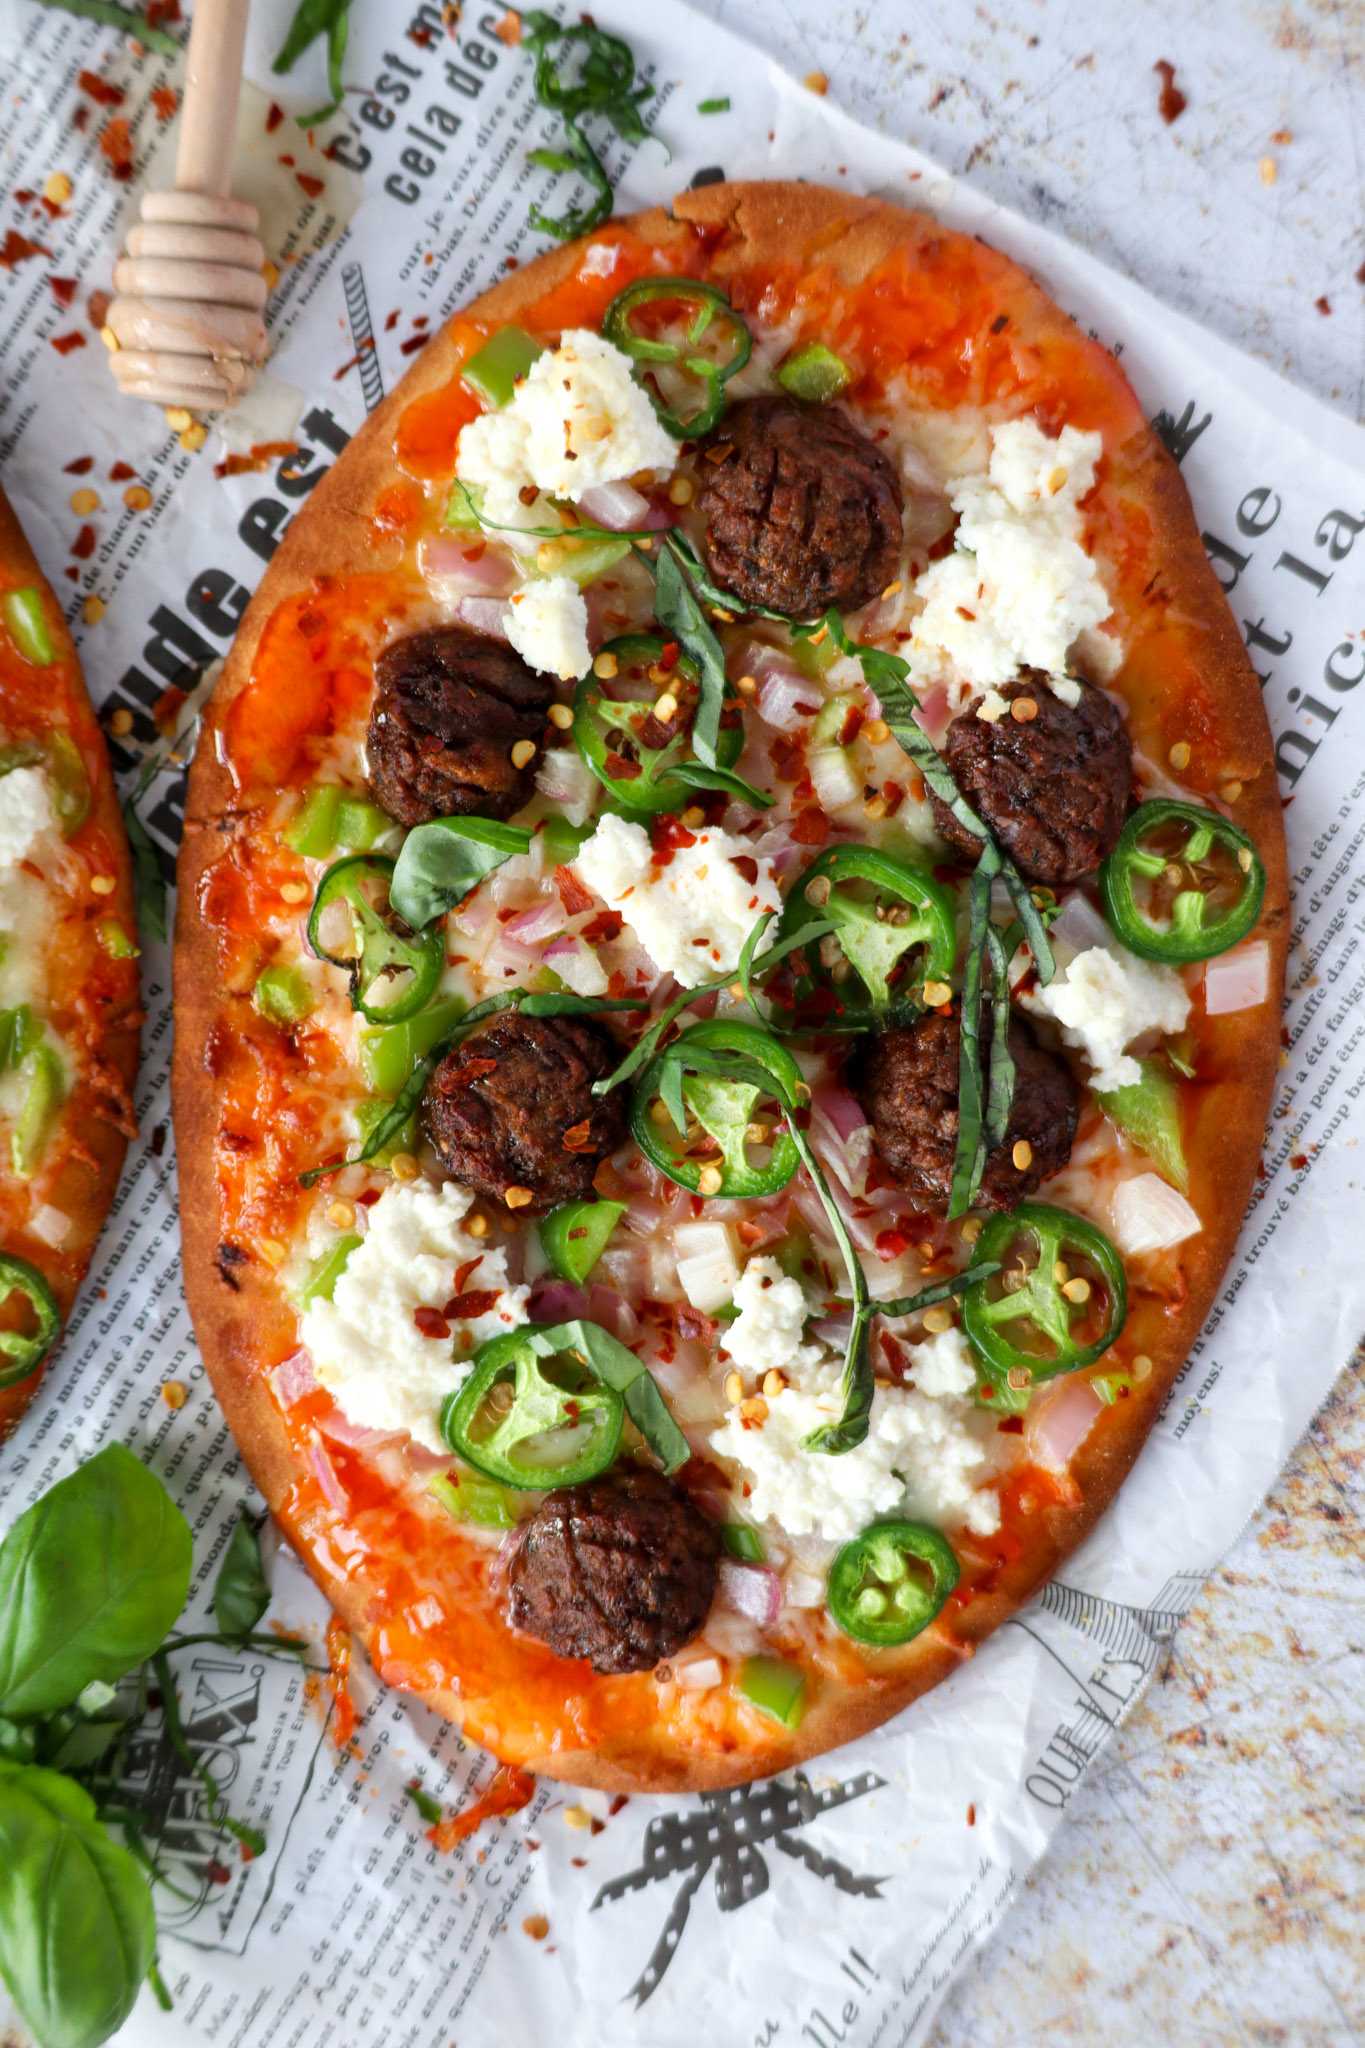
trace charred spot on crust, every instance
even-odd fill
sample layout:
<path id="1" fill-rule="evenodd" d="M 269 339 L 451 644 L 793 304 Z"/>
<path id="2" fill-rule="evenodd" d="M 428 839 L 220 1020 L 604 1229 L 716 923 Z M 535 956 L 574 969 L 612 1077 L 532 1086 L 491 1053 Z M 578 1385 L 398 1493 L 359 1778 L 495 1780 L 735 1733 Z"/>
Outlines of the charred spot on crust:
<path id="1" fill-rule="evenodd" d="M 881 1034 L 857 1052 L 848 1070 L 848 1083 L 871 1122 L 880 1158 L 928 1213 L 944 1215 L 950 1202 L 959 1125 L 960 1008 L 955 1002 L 950 1011 L 930 1013 L 917 1023 Z M 1064 1063 L 1038 1046 L 1028 1025 L 1016 1015 L 1011 1018 L 1008 1043 L 1016 1071 L 1015 1091 L 1004 1143 L 988 1152 L 975 1208 L 1008 1211 L 1035 1193 L 1043 1181 L 1066 1166 L 1077 1129 L 1079 1101 L 1075 1084 Z M 1027 1164 L 1016 1166 L 1014 1152 L 1021 1140 L 1030 1148 Z M 983 1015 L 983 1043 L 990 1029 L 988 1009 Z"/>
<path id="2" fill-rule="evenodd" d="M 705 550 L 712 577 L 741 601 L 805 619 L 834 607 L 847 612 L 869 602 L 895 577 L 901 551 L 903 496 L 899 478 L 887 455 L 835 407 L 804 407 L 784 398 L 761 397 L 734 405 L 703 443 L 697 508 L 707 519 Z"/>
<path id="3" fill-rule="evenodd" d="M 411 827 L 441 816 L 478 815 L 506 819 L 532 796 L 545 730 L 545 715 L 555 693 L 550 679 L 533 671 L 511 648 L 455 627 L 408 636 L 386 648 L 376 665 L 376 692 L 366 737 L 369 790 L 375 801 L 402 825 Z M 522 768 L 514 768 L 509 755 L 520 740 L 532 740 L 537 752 Z"/>
<path id="4" fill-rule="evenodd" d="M 533 1018 L 511 1011 L 445 1056 L 432 1075 L 423 1100 L 424 1129 L 451 1174 L 490 1199 L 503 1200 L 509 1188 L 529 1189 L 537 1206 L 552 1206 L 588 1195 L 599 1163 L 623 1142 L 626 1130 L 626 1099 L 620 1088 L 599 1099 L 591 1087 L 610 1072 L 619 1058 L 614 1044 L 598 1026 L 579 1018 Z"/>
<path id="5" fill-rule="evenodd" d="M 524 1525 L 509 1568 L 509 1613 L 513 1626 L 542 1640 L 557 1656 L 588 1659 L 595 1671 L 606 1675 L 648 1670 L 679 1651 L 703 1627 L 714 1596 L 721 1542 L 718 1526 L 693 1506 L 667 1478 L 649 1466 L 623 1466 L 588 1483 L 550 1493 Z"/>
<path id="6" fill-rule="evenodd" d="M 1015 679 L 998 690 L 1008 704 L 1035 707 L 1022 721 L 1010 711 L 992 723 L 969 710 L 951 721 L 943 750 L 958 787 L 1026 878 L 1057 888 L 1094 871 L 1116 844 L 1128 810 L 1132 778 L 1132 746 L 1121 711 L 1101 690 L 1084 684 L 1077 706 L 1065 705 L 1039 673 Z M 963 858 L 975 864 L 981 844 L 931 791 L 937 830 Z"/>
<path id="7" fill-rule="evenodd" d="M 249 1255 L 244 1248 L 225 1240 L 217 1247 L 214 1262 L 220 1277 L 234 1292 L 240 1292 L 240 1283 L 234 1271 L 248 1263 Z"/>

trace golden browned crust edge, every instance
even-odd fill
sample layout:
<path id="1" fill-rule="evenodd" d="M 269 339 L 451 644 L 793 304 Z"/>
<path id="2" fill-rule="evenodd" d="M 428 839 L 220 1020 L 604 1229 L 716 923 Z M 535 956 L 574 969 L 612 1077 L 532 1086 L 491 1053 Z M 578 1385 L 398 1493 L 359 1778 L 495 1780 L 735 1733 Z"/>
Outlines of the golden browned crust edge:
<path id="1" fill-rule="evenodd" d="M 881 1664 L 885 1676 L 814 1703 L 797 1731 L 737 1752 L 620 1757 L 603 1750 L 562 1750 L 516 1759 L 531 1772 L 609 1791 L 716 1790 L 799 1763 L 871 1732 L 938 1683 L 1043 1585 L 1095 1524 L 1134 1462 L 1218 1290 L 1252 1186 L 1276 1071 L 1279 1007 L 1220 1021 L 1235 1081 L 1219 1088 L 1218 1117 L 1202 1119 L 1194 1149 L 1198 1191 L 1219 1190 L 1190 1268 L 1187 1297 L 1169 1320 L 1148 1382 L 1093 1430 L 1070 1466 L 1082 1501 L 1039 1513 L 1034 1547 L 945 1630 L 940 1624 Z M 191 774 L 176 940 L 177 1037 L 173 1097 L 180 1162 L 187 1295 L 214 1384 L 247 1463 L 273 1508 L 279 1506 L 293 1478 L 282 1418 L 251 1361 L 265 1310 L 252 1304 L 250 1276 L 231 1300 L 215 1279 L 214 1107 L 202 1064 L 207 1034 L 221 1010 L 214 943 L 192 909 L 229 788 L 212 741 L 227 706 L 245 683 L 263 623 L 277 604 L 318 575 L 376 566 L 366 514 L 392 473 L 391 436 L 398 415 L 414 398 L 449 381 L 454 347 L 442 332 L 365 427 L 292 525 L 243 622 L 208 717 Z M 1272 989 L 1282 989 L 1288 925 L 1287 871 L 1270 736 L 1259 689 L 1202 542 L 1180 471 L 1153 434 L 1146 435 L 1135 484 L 1151 512 L 1172 609 L 1205 622 L 1210 640 L 1202 674 L 1229 745 L 1229 768 L 1244 784 L 1233 813 L 1261 849 L 1269 877 L 1260 932 L 1272 947 Z M 726 255 L 731 271 L 790 261 L 794 248 L 812 248 L 853 286 L 896 248 L 942 231 L 924 216 L 811 185 L 716 184 L 676 196 L 673 216 L 703 227 L 724 227 L 737 239 Z M 511 319 L 571 273 L 572 247 L 552 251 L 470 304 L 472 318 Z M 342 1580 L 324 1586 L 338 1613 L 362 1640 L 369 1639 L 361 1594 Z M 432 1691 L 423 1700 L 458 1724 L 465 1704 L 450 1691 Z M 667 238 L 669 217 L 657 209 L 636 222 L 645 233 Z"/>
<path id="2" fill-rule="evenodd" d="M 44 1269 L 57 1297 L 65 1326 L 118 1187 L 128 1140 L 109 1121 L 94 1115 L 84 1086 L 64 1106 L 59 1126 L 79 1139 L 94 1158 L 73 1191 L 63 1190 L 63 1210 L 71 1217 L 72 1230 L 57 1259 L 44 1263 L 39 1246 L 26 1245 L 24 1255 Z M 9 500 L 0 489 L 0 565 L 26 584 L 40 585 L 48 599 L 46 617 L 59 659 L 68 669 L 73 699 L 87 715 L 102 752 L 101 773 L 92 791 L 92 821 L 106 833 L 115 859 L 115 890 L 106 900 L 109 914 L 119 917 L 130 933 L 137 929 L 131 858 L 111 768 L 86 687 L 81 663 L 56 596 L 49 586 Z M 135 1086 L 140 1052 L 140 1017 L 136 981 L 126 1014 L 113 1017 L 99 1052 L 111 1062 L 130 1100 Z M 0 1392 L 0 1438 L 9 1433 L 35 1393 L 60 1344 L 29 1379 Z"/>

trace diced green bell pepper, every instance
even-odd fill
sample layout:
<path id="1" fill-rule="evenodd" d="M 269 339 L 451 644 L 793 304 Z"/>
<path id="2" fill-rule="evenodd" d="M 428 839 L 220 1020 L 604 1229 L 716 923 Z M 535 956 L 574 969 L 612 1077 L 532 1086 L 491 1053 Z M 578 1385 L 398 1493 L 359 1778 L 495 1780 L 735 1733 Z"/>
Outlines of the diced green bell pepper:
<path id="1" fill-rule="evenodd" d="M 276 962 L 263 969 L 253 990 L 253 1006 L 267 1021 L 288 1029 L 302 1021 L 315 1009 L 315 997 L 306 977 L 298 967 Z"/>
<path id="2" fill-rule="evenodd" d="M 540 1242 L 553 1270 L 558 1277 L 579 1286 L 584 1284 L 595 1267 L 625 1209 L 625 1204 L 609 1201 L 580 1200 L 566 1204 L 545 1215 L 538 1227 Z"/>
<path id="3" fill-rule="evenodd" d="M 439 1000 L 410 1020 L 386 1026 L 362 1028 L 360 1035 L 360 1064 L 368 1084 L 379 1094 L 395 1098 L 419 1062 L 462 1016 L 468 1006 L 462 997 L 453 996 Z"/>
<path id="4" fill-rule="evenodd" d="M 756 1531 L 749 1524 L 733 1522 L 721 1524 L 721 1535 L 725 1549 L 730 1556 L 747 1563 L 762 1563 L 765 1555 L 763 1545 Z"/>
<path id="5" fill-rule="evenodd" d="M 29 1056 L 32 1069 L 27 1095 L 11 1140 L 13 1170 L 22 1178 L 31 1178 L 46 1144 L 52 1122 L 66 1095 L 66 1076 L 62 1061 L 53 1047 L 44 1042 L 33 1047 Z"/>
<path id="6" fill-rule="evenodd" d="M 344 794 L 336 812 L 335 845 L 341 849 L 360 852 L 369 851 L 382 843 L 387 835 L 395 831 L 395 821 L 383 810 L 366 799 Z"/>
<path id="7" fill-rule="evenodd" d="M 510 1491 L 499 1482 L 483 1475 L 462 1471 L 455 1475 L 437 1474 L 428 1481 L 428 1491 L 454 1520 L 479 1526 L 506 1529 L 514 1528 L 517 1518 L 512 1510 Z"/>
<path id="8" fill-rule="evenodd" d="M 1188 1167 L 1182 1142 L 1179 1082 L 1156 1060 L 1143 1060 L 1141 1081 L 1116 1090 L 1096 1093 L 1096 1099 L 1119 1130 L 1154 1161 L 1166 1179 L 1183 1193 L 1188 1188 Z"/>
<path id="9" fill-rule="evenodd" d="M 463 380 L 492 407 L 500 409 L 511 401 L 517 384 L 544 352 L 544 346 L 515 324 L 502 328 L 464 364 L 460 373 Z"/>
<path id="10" fill-rule="evenodd" d="M 821 679 L 837 657 L 839 650 L 832 637 L 827 634 L 818 643 L 810 636 L 793 636 L 789 652 L 797 667 L 814 681 Z"/>
<path id="11" fill-rule="evenodd" d="M 596 820 L 575 826 L 560 814 L 545 817 L 538 829 L 544 845 L 547 862 L 557 865 L 569 864 L 596 830 Z"/>
<path id="12" fill-rule="evenodd" d="M 303 802 L 283 836 L 285 843 L 296 853 L 309 858 L 325 858 L 336 845 L 336 821 L 343 794 L 341 786 L 336 784 L 311 786 L 305 793 Z"/>
<path id="13" fill-rule="evenodd" d="M 60 729 L 52 729 L 46 736 L 47 767 L 52 788 L 52 799 L 62 836 L 70 840 L 85 822 L 90 812 L 92 795 L 89 778 L 80 748 L 70 734 Z"/>
<path id="14" fill-rule="evenodd" d="M 49 666 L 57 657 L 44 614 L 42 592 L 34 586 L 6 592 L 0 600 L 0 606 L 9 635 L 25 660 L 37 666 Z"/>
<path id="15" fill-rule="evenodd" d="M 139 957 L 140 950 L 121 922 L 115 918 L 100 919 L 96 927 L 96 938 L 102 949 L 110 957 L 116 959 L 127 959 Z"/>
<path id="16" fill-rule="evenodd" d="M 1088 1382 L 1092 1390 L 1106 1406 L 1114 1405 L 1133 1385 L 1132 1375 L 1123 1371 L 1109 1374 L 1092 1376 Z"/>
<path id="17" fill-rule="evenodd" d="M 543 570 L 536 568 L 534 576 L 566 576 L 581 587 L 589 584 L 631 553 L 631 541 L 615 536 L 590 536 L 575 542 L 571 529 L 567 529 L 564 538 L 562 559 Z"/>
<path id="18" fill-rule="evenodd" d="M 363 1241 L 357 1234 L 347 1234 L 337 1238 L 334 1242 L 312 1265 L 298 1297 L 300 1307 L 305 1307 L 317 1300 L 332 1300 L 336 1283 L 347 1264 L 352 1253 Z"/>
<path id="19" fill-rule="evenodd" d="M 804 1710 L 805 1675 L 800 1669 L 774 1656 L 758 1655 L 745 1659 L 738 1681 L 738 1691 L 761 1711 L 790 1728 L 799 1726 Z"/>
<path id="20" fill-rule="evenodd" d="M 811 342 L 795 350 L 776 370 L 775 379 L 783 389 L 798 400 L 813 404 L 826 404 L 841 392 L 852 382 L 851 373 L 846 364 L 822 343 Z"/>

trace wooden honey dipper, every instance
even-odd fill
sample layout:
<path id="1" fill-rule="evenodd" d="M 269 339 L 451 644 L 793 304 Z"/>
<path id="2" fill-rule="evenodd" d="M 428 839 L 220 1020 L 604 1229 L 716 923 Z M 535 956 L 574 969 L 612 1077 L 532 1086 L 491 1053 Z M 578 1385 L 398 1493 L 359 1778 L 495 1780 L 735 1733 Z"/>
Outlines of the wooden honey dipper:
<path id="1" fill-rule="evenodd" d="M 106 319 L 113 374 L 121 391 L 166 407 L 203 411 L 230 406 L 250 389 L 267 345 L 262 310 L 268 295 L 257 209 L 229 195 L 249 0 L 197 0 L 192 22 L 174 191 L 146 193 L 113 275 L 116 292 Z"/>

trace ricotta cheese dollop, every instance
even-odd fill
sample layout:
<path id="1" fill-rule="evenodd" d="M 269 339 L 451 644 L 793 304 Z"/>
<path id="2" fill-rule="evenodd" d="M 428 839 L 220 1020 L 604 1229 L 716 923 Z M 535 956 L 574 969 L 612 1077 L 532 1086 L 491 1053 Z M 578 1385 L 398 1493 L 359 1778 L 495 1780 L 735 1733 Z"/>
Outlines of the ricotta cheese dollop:
<path id="1" fill-rule="evenodd" d="M 930 565 L 914 586 L 923 606 L 905 651 L 916 683 L 959 682 L 979 689 L 1012 678 L 1022 666 L 1044 670 L 1070 702 L 1080 693 L 1065 677 L 1068 650 L 1109 615 L 1113 607 L 1097 569 L 1082 545 L 1081 501 L 1093 487 L 1103 439 L 1068 426 L 1054 440 L 1028 418 L 993 427 L 989 470 L 956 478 L 949 489 L 959 519 L 953 553 Z"/>
<path id="2" fill-rule="evenodd" d="M 732 1292 L 732 1301 L 739 1313 L 721 1339 L 734 1367 L 761 1376 L 769 1370 L 802 1371 L 825 1357 L 823 1346 L 805 1346 L 802 1341 L 808 1311 L 803 1290 L 796 1280 L 784 1274 L 774 1258 L 762 1256 L 750 1259 Z"/>
<path id="3" fill-rule="evenodd" d="M 461 1225 L 474 1200 L 470 1191 L 451 1182 L 439 1188 L 419 1181 L 391 1185 L 368 1211 L 368 1229 L 336 1283 L 332 1299 L 312 1301 L 301 1316 L 301 1340 L 311 1355 L 314 1374 L 353 1423 L 378 1430 L 408 1432 L 423 1448 L 440 1453 L 445 1447 L 439 1427 L 442 1403 L 466 1376 L 466 1364 L 455 1359 L 457 1344 L 469 1354 L 489 1338 L 527 1321 L 528 1287 L 507 1287 L 506 1249 L 470 1235 Z M 455 1271 L 478 1261 L 463 1277 L 467 1292 L 499 1291 L 494 1309 L 468 1321 L 453 1319 L 450 1336 L 428 1336 L 418 1326 L 416 1310 L 442 1310 L 456 1292 Z"/>
<path id="4" fill-rule="evenodd" d="M 591 329 L 565 331 L 558 348 L 539 357 L 505 406 L 477 417 L 463 428 L 457 445 L 457 478 L 481 493 L 483 514 L 490 520 L 509 525 L 533 524 L 520 493 L 530 489 L 573 500 L 596 486 L 629 478 L 642 471 L 671 471 L 676 464 L 678 444 L 660 424 L 648 395 L 632 377 L 630 359 Z"/>
<path id="5" fill-rule="evenodd" d="M 736 1409 L 710 1438 L 712 1451 L 742 1467 L 750 1486 L 745 1510 L 757 1520 L 771 1521 L 792 1536 L 816 1534 L 839 1544 L 857 1535 L 879 1514 L 894 1509 L 944 1529 L 964 1525 L 975 1534 L 993 1534 L 1000 1524 L 999 1497 L 981 1482 L 988 1474 L 995 1420 L 974 1410 L 965 1398 L 976 1377 L 961 1333 L 954 1328 L 909 1352 L 916 1386 L 876 1389 L 866 1440 L 854 1449 L 836 1456 L 801 1449 L 802 1437 L 840 1413 L 840 1366 L 831 1362 L 805 1372 L 797 1383 L 766 1399 L 767 1415 L 760 1425 L 747 1423 Z"/>
<path id="6" fill-rule="evenodd" d="M 511 597 L 505 621 L 509 642 L 530 667 L 563 680 L 576 680 L 585 675 L 592 662 L 587 636 L 588 611 L 581 588 L 567 576 L 553 576 L 528 582 Z"/>
<path id="7" fill-rule="evenodd" d="M 670 972 L 684 988 L 733 971 L 757 916 L 780 907 L 780 892 L 770 861 L 750 856 L 745 843 L 717 828 L 699 829 L 689 845 L 678 845 L 663 865 L 655 860 L 650 835 L 641 827 L 608 813 L 571 863 L 582 883 L 620 913 L 660 972 Z M 735 863 L 754 870 L 752 878 Z"/>
<path id="8" fill-rule="evenodd" d="M 0 867 L 11 867 L 28 857 L 45 832 L 56 829 L 57 821 L 45 772 L 40 766 L 31 765 L 17 767 L 0 776 Z"/>
<path id="9" fill-rule="evenodd" d="M 1124 1049 L 1146 1031 L 1175 1032 L 1185 1027 L 1191 1000 L 1180 975 L 1169 966 L 1146 962 L 1119 946 L 1091 947 L 1077 954 L 1050 984 L 1020 998 L 1025 1007 L 1060 1024 L 1063 1043 L 1083 1053 L 1091 1066 L 1091 1086 L 1100 1093 L 1136 1084 L 1142 1078 L 1139 1062 Z"/>

